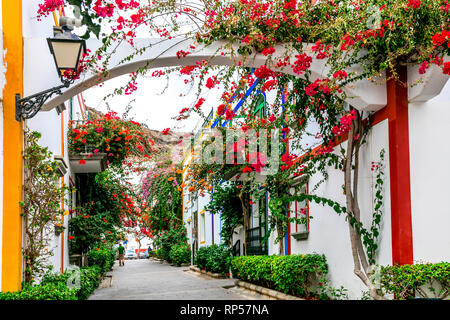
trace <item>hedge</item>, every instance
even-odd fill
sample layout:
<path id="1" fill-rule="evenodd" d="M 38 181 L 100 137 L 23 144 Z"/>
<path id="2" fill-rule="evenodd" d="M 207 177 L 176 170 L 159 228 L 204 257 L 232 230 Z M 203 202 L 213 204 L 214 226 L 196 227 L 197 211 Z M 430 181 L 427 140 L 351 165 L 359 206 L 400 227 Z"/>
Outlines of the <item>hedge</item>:
<path id="1" fill-rule="evenodd" d="M 214 244 L 214 245 L 199 248 L 196 254 L 195 260 L 194 262 L 197 267 L 203 270 L 209 271 L 213 273 L 219 273 L 223 275 L 228 275 L 230 268 L 230 263 L 232 256 L 231 249 L 223 245 L 218 245 Z"/>
<path id="2" fill-rule="evenodd" d="M 87 255 L 88 261 L 89 266 L 93 266 L 96 265 L 100 267 L 102 274 L 107 272 L 111 270 L 114 264 L 115 259 L 116 255 L 116 249 L 111 246 L 98 246 L 90 250 Z"/>
<path id="3" fill-rule="evenodd" d="M 22 290 L 18 292 L 0 292 L 0 300 L 84 300 L 88 298 L 98 286 L 105 272 L 111 269 L 115 259 L 115 250 L 111 247 L 98 247 L 88 252 L 89 267 L 79 268 L 79 283 L 76 283 L 77 279 L 74 275 L 75 270 L 70 271 L 68 270 L 62 274 L 50 272 L 44 275 L 39 284 L 33 285 L 25 284 Z M 72 282 L 73 286 L 69 284 Z"/>
<path id="4" fill-rule="evenodd" d="M 180 266 L 184 264 L 190 263 L 191 255 L 191 250 L 189 244 L 176 244 L 171 247 L 169 254 L 171 261 L 178 266 Z"/>
<path id="5" fill-rule="evenodd" d="M 272 289 L 288 294 L 306 298 L 318 297 L 319 294 L 316 289 L 320 282 L 325 282 L 325 277 L 328 272 L 328 266 L 324 255 L 312 254 L 305 255 L 271 256 L 242 256 L 231 259 L 231 269 L 233 277 L 241 280 Z"/>
<path id="6" fill-rule="evenodd" d="M 441 262 L 432 264 L 434 263 L 407 265 L 382 266 L 380 270 L 380 285 L 381 289 L 384 294 L 393 294 L 395 299 L 402 300 L 415 298 L 415 297 L 444 299 L 450 295 L 450 262 Z"/>

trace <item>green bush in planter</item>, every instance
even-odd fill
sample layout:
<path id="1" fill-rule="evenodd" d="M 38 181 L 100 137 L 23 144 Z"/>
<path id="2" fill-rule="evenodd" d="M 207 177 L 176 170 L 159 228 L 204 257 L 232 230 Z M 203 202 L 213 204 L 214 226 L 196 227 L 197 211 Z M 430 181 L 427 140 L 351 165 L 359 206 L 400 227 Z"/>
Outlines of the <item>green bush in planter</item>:
<path id="1" fill-rule="evenodd" d="M 393 294 L 395 299 L 411 299 L 415 297 L 446 299 L 450 296 L 450 262 L 441 262 L 439 263 L 433 263 L 409 265 L 382 266 L 380 270 L 380 285 L 383 293 Z"/>
<path id="2" fill-rule="evenodd" d="M 272 256 L 242 256 L 231 259 L 231 269 L 233 277 L 285 293 L 307 298 L 319 297 L 317 287 L 320 282 L 325 282 L 325 277 L 328 272 L 328 267 L 324 255 L 312 254 L 304 255 Z"/>
<path id="3" fill-rule="evenodd" d="M 171 247 L 169 255 L 171 260 L 177 265 L 180 266 L 184 264 L 190 263 L 191 255 L 191 250 L 189 244 L 176 244 Z"/>
<path id="4" fill-rule="evenodd" d="M 35 285 L 26 284 L 20 292 L 0 292 L 0 300 L 82 300 L 87 299 L 98 286 L 104 273 L 109 270 L 114 262 L 115 256 L 115 252 L 109 246 L 98 250 L 91 250 L 88 255 L 91 266 L 85 267 L 79 269 L 79 282 L 77 287 L 76 277 L 72 277 L 75 270 L 70 271 L 66 271 L 62 274 L 51 272 L 46 273 L 42 278 L 39 284 Z M 69 281 L 73 280 L 74 287 L 70 286 Z"/>
<path id="5" fill-rule="evenodd" d="M 82 268 L 80 270 L 81 274 L 80 275 L 80 289 L 78 292 L 78 299 L 84 300 L 88 298 L 98 286 L 102 278 L 101 266 L 94 265 L 94 266 Z"/>
<path id="6" fill-rule="evenodd" d="M 114 264 L 116 256 L 116 249 L 109 245 L 100 245 L 96 246 L 88 252 L 88 263 L 90 267 L 96 265 L 100 267 L 102 274 L 107 272 L 111 270 Z"/>
<path id="7" fill-rule="evenodd" d="M 78 288 L 69 288 L 66 283 L 71 273 L 66 272 L 62 274 L 57 274 L 49 271 L 42 279 L 40 283 L 35 285 L 25 284 L 22 290 L 18 292 L 0 292 L 0 300 L 77 300 Z"/>
<path id="8" fill-rule="evenodd" d="M 77 300 L 77 289 L 68 288 L 64 282 L 56 282 L 54 283 L 50 283 L 42 284 L 34 286 L 26 284 L 22 290 L 18 292 L 0 292 L 0 300 Z"/>
<path id="9" fill-rule="evenodd" d="M 208 247 L 200 247 L 197 251 L 195 256 L 194 263 L 197 267 L 203 270 L 204 269 L 206 269 L 207 258 L 208 254 Z"/>
<path id="10" fill-rule="evenodd" d="M 230 263 L 231 257 L 232 259 L 231 249 L 226 246 L 222 245 L 218 245 L 214 244 L 214 245 L 199 248 L 196 254 L 195 263 L 198 268 L 214 273 L 219 273 L 225 275 L 229 273 Z"/>

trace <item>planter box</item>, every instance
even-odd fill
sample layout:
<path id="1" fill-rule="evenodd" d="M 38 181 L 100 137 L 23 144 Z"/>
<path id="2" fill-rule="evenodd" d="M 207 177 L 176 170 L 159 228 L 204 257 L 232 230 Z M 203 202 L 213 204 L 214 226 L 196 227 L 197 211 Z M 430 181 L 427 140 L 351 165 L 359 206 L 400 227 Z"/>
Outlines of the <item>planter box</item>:
<path id="1" fill-rule="evenodd" d="M 70 165 L 73 173 L 92 173 L 101 172 L 105 170 L 106 164 L 106 153 L 98 153 L 96 156 L 91 153 L 82 153 L 80 154 L 70 154 L 69 159 Z M 79 161 L 82 160 L 87 162 L 84 164 L 80 164 Z"/>
<path id="2" fill-rule="evenodd" d="M 291 233 L 291 236 L 296 240 L 307 240 L 309 235 L 309 231 L 301 231 L 299 232 Z"/>
<path id="3" fill-rule="evenodd" d="M 221 274 L 217 273 L 213 273 L 208 271 L 202 270 L 199 268 L 195 266 L 190 266 L 189 270 L 206 275 L 217 279 L 227 279 L 229 278 Z"/>
<path id="4" fill-rule="evenodd" d="M 235 285 L 242 288 L 264 295 L 277 300 L 306 300 L 301 298 L 283 293 L 275 290 L 264 287 L 249 283 L 239 280 L 235 280 Z"/>

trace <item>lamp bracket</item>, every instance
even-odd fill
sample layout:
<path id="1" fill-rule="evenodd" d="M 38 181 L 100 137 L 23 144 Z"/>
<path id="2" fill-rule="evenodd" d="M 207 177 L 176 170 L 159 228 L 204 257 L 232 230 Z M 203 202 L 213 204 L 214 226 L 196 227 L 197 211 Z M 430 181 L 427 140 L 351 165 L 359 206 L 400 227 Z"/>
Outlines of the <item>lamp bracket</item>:
<path id="1" fill-rule="evenodd" d="M 60 95 L 62 94 L 62 88 L 68 88 L 73 81 L 69 80 L 63 80 L 63 84 L 27 97 L 21 98 L 20 94 L 16 94 L 16 120 L 20 122 L 23 119 L 29 119 L 35 116 L 40 110 L 44 104 L 49 98 L 55 94 Z"/>

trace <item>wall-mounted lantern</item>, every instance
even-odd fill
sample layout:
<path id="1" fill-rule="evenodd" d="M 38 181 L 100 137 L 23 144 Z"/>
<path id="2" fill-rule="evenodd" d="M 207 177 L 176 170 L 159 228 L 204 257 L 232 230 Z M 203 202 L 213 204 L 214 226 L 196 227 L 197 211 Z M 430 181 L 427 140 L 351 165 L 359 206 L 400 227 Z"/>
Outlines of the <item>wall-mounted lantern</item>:
<path id="1" fill-rule="evenodd" d="M 82 54 L 86 53 L 86 45 L 85 40 L 80 39 L 79 37 L 72 33 L 73 27 L 68 25 L 66 25 L 55 29 L 55 33 L 54 38 L 48 38 L 47 40 L 51 54 L 53 55 L 59 77 L 60 77 L 63 84 L 59 86 L 49 89 L 25 98 L 21 98 L 19 93 L 16 96 L 16 120 L 20 122 L 23 119 L 29 119 L 35 116 L 36 114 L 50 97 L 55 94 L 62 95 L 62 88 L 68 88 L 74 81 L 63 76 L 68 74 L 73 75 L 77 75 L 79 64 Z"/>

